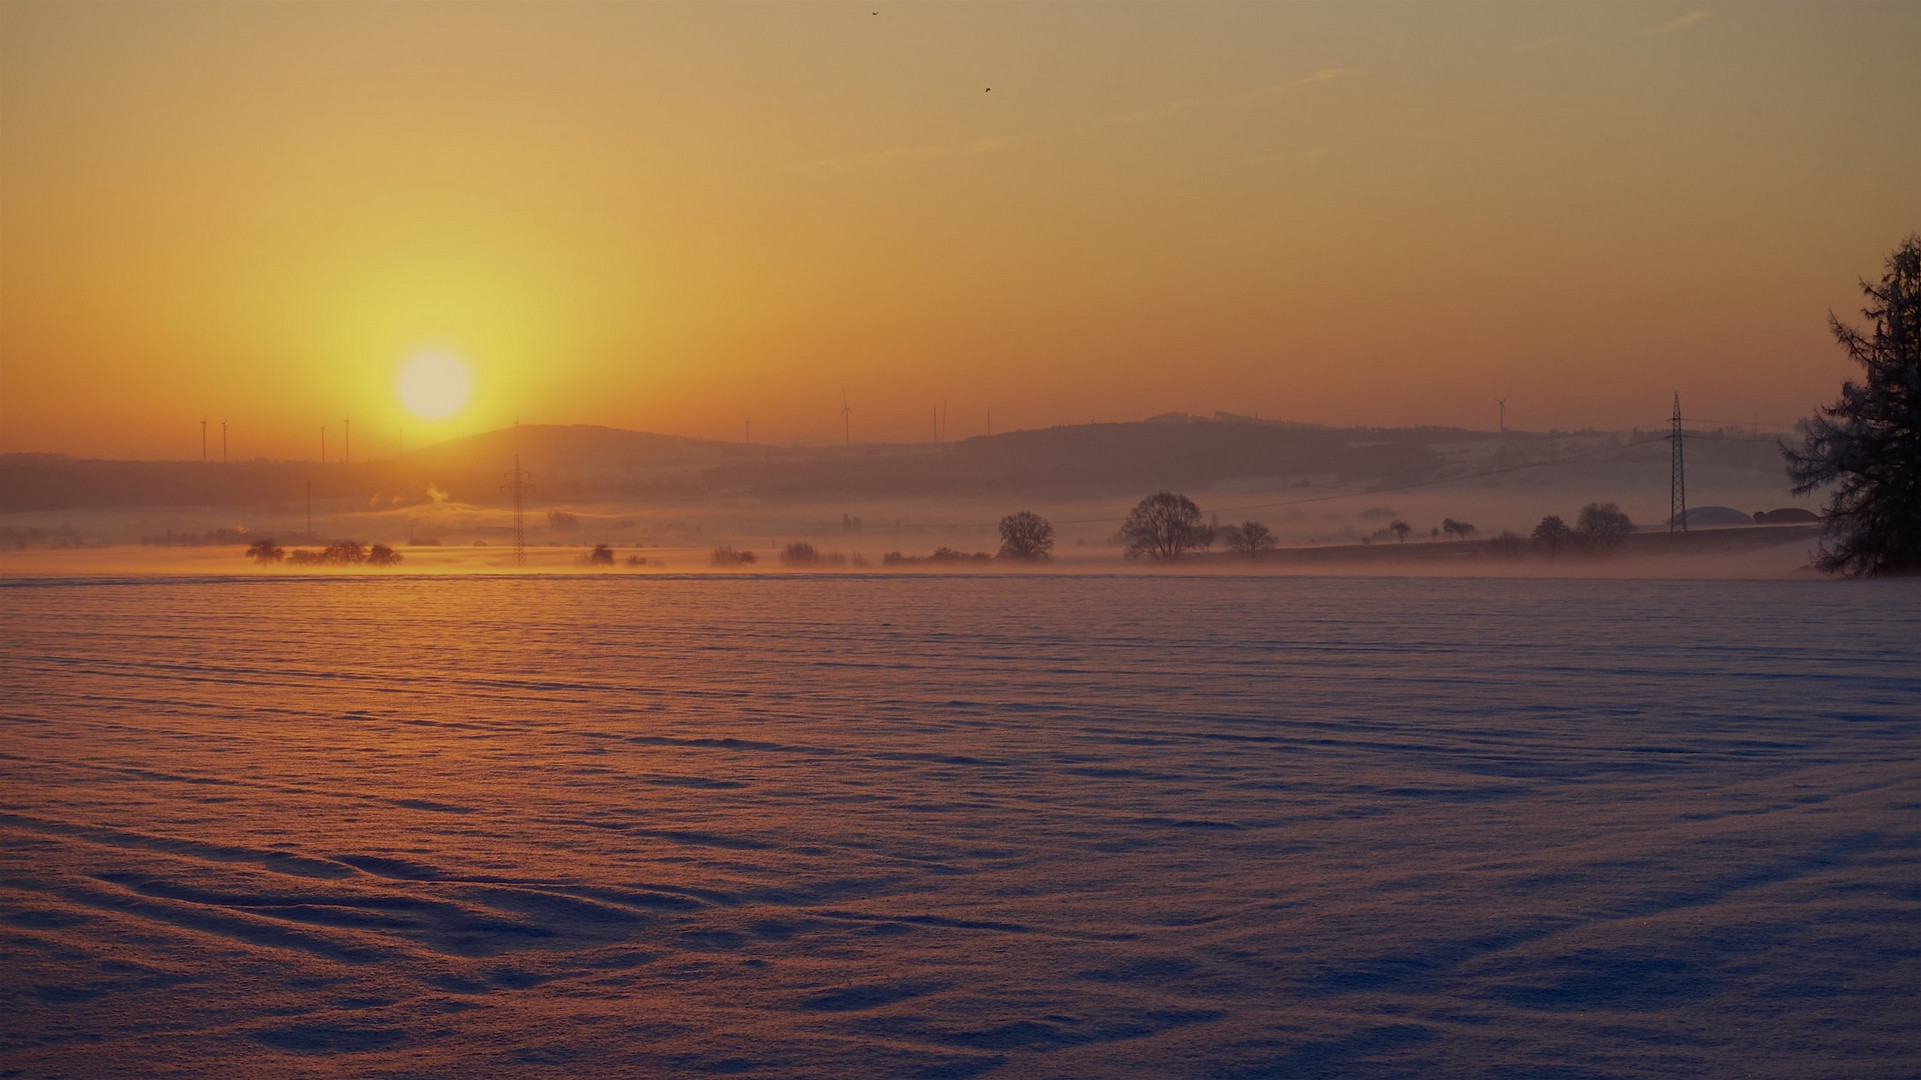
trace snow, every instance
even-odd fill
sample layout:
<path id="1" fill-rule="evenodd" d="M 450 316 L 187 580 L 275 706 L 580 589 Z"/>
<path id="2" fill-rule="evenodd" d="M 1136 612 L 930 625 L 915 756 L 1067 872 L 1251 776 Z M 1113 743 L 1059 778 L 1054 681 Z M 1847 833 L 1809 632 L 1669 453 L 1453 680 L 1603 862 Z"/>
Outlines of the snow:
<path id="1" fill-rule="evenodd" d="M 27 1075 L 1504 1076 L 1889 1076 L 1921 1070 L 1912 1006 L 1921 990 L 1921 582 L 839 576 L 0 579 L 0 731 L 1 1066 Z"/>

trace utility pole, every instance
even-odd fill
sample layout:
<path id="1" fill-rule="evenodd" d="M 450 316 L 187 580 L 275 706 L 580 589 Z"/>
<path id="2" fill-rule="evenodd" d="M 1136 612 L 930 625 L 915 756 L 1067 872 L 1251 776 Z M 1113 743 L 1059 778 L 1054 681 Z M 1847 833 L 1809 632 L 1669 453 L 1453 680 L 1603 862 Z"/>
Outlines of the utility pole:
<path id="1" fill-rule="evenodd" d="M 508 482 L 502 486 L 502 490 L 511 493 L 513 499 L 514 525 L 514 559 L 516 567 L 525 567 L 524 546 L 524 493 L 534 490 L 534 485 L 528 481 L 528 475 L 521 468 L 518 453 L 514 460 L 514 470 L 509 476 Z"/>
<path id="2" fill-rule="evenodd" d="M 1498 430 L 1500 434 L 1505 434 L 1505 401 L 1508 400 L 1504 397 L 1496 400 L 1499 408 Z"/>
<path id="3" fill-rule="evenodd" d="M 1687 533 L 1683 443 L 1684 445 L 1683 422 L 1678 392 L 1674 394 L 1671 424 L 1671 505 L 1670 534 Z"/>

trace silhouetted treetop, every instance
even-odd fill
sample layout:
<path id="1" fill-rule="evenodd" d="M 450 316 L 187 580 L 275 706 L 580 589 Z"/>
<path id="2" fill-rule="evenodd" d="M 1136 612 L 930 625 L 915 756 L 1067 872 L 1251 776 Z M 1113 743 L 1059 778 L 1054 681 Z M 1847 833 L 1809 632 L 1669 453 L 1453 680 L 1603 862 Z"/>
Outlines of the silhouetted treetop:
<path id="1" fill-rule="evenodd" d="M 1127 540 L 1126 556 L 1131 560 L 1145 556 L 1158 561 L 1174 561 L 1188 551 L 1205 549 L 1213 540 L 1213 529 L 1203 522 L 1198 507 L 1184 495 L 1163 491 L 1142 499 L 1130 513 L 1120 531 Z"/>
<path id="2" fill-rule="evenodd" d="M 1864 367 L 1863 380 L 1843 382 L 1840 399 L 1797 425 L 1804 436 L 1800 448 L 1782 446 L 1796 495 L 1834 484 L 1827 511 L 1825 537 L 1815 563 L 1823 569 L 1854 575 L 1921 573 L 1921 234 L 1911 234 L 1887 257 L 1887 271 L 1878 284 L 1860 283 L 1869 303 L 1861 311 L 1870 324 L 1866 331 L 1844 324 L 1830 312 L 1830 329 L 1852 360 Z"/>
<path id="3" fill-rule="evenodd" d="M 1054 526 L 1031 511 L 1021 511 L 1004 517 L 998 525 L 1002 542 L 998 557 L 1011 560 L 1040 561 L 1050 560 L 1054 541 Z"/>
<path id="4" fill-rule="evenodd" d="M 1228 525 L 1221 528 L 1219 534 L 1225 547 L 1236 553 L 1256 558 L 1264 551 L 1273 549 L 1277 542 L 1270 529 L 1261 522 L 1249 520 L 1237 525 Z"/>
<path id="5" fill-rule="evenodd" d="M 1594 502 L 1582 507 L 1575 530 L 1581 539 L 1597 552 L 1602 554 L 1611 553 L 1634 528 L 1630 518 L 1613 502 Z"/>

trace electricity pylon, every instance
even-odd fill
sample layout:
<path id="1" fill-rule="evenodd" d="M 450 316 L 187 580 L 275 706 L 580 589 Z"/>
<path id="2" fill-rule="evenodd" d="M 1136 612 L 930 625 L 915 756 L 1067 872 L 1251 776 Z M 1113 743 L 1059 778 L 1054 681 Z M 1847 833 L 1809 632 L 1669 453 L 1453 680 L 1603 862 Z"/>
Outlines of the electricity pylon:
<path id="1" fill-rule="evenodd" d="M 519 458 L 516 453 L 513 472 L 509 474 L 508 483 L 502 485 L 501 491 L 511 493 L 513 499 L 514 525 L 514 560 L 516 567 L 524 567 L 524 493 L 536 489 L 528 479 L 528 474 L 521 469 Z"/>
<path id="2" fill-rule="evenodd" d="M 1671 447 L 1671 503 L 1670 534 L 1687 532 L 1684 463 L 1684 439 L 1682 414 L 1677 391 L 1674 396 L 1670 435 Z"/>

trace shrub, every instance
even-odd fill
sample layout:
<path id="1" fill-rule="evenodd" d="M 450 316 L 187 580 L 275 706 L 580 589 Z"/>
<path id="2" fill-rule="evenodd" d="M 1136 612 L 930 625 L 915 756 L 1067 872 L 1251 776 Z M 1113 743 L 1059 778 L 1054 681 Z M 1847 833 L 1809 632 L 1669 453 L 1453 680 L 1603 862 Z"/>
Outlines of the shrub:
<path id="1" fill-rule="evenodd" d="M 710 561 L 715 566 L 753 565 L 758 561 L 754 551 L 722 546 L 718 546 L 713 549 Z"/>

